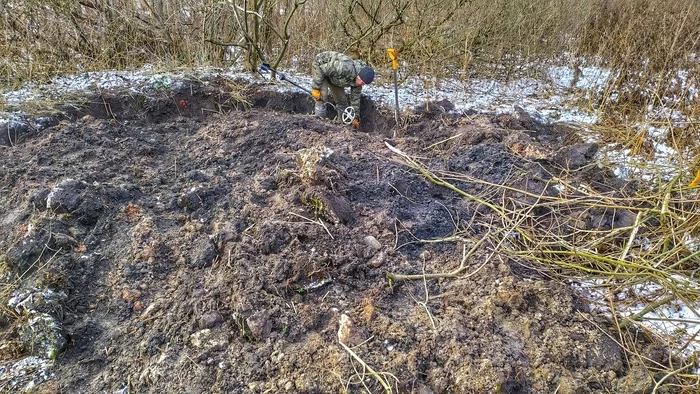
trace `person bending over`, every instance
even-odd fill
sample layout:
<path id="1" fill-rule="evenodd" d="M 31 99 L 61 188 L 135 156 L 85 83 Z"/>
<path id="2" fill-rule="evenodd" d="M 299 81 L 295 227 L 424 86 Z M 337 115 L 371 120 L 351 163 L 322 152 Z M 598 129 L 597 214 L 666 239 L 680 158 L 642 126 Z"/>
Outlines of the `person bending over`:
<path id="1" fill-rule="evenodd" d="M 315 100 L 315 115 L 322 118 L 327 118 L 326 107 L 323 100 L 328 100 L 329 91 L 336 106 L 339 118 L 343 112 L 349 104 L 354 109 L 355 117 L 352 122 L 353 128 L 357 129 L 360 125 L 360 98 L 363 85 L 372 83 L 374 76 L 374 70 L 361 60 L 355 60 L 344 54 L 332 51 L 326 51 L 318 54 L 315 58 L 312 68 L 312 95 Z M 349 103 L 345 91 L 345 87 L 350 87 Z"/>

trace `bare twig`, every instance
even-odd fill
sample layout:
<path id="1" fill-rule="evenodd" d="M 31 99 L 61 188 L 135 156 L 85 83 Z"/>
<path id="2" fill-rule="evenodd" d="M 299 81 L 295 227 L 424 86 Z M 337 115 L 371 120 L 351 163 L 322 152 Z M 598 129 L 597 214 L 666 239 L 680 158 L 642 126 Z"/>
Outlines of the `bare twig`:
<path id="1" fill-rule="evenodd" d="M 429 294 L 427 283 L 427 279 L 425 277 L 425 264 L 423 264 L 422 272 L 424 277 L 423 279 L 424 295 L 424 301 L 420 301 L 415 298 L 413 294 L 409 292 L 409 294 L 414 301 L 425 310 L 428 316 L 432 326 L 432 327 L 435 332 L 437 329 L 434 317 L 430 311 L 427 304 L 430 299 Z"/>
<path id="2" fill-rule="evenodd" d="M 338 340 L 338 342 L 348 354 L 367 370 L 380 384 L 384 389 L 386 394 L 390 394 L 394 392 L 391 385 L 384 379 L 383 375 L 391 377 L 395 380 L 398 381 L 396 377 L 386 372 L 382 372 L 380 373 L 376 371 L 365 362 L 350 348 L 342 342 Z"/>
<path id="3" fill-rule="evenodd" d="M 689 363 L 675 370 L 669 372 L 662 377 L 654 386 L 653 391 L 652 389 L 652 394 L 656 394 L 663 383 L 663 382 L 672 377 L 692 367 L 693 367 L 693 363 Z"/>
<path id="4" fill-rule="evenodd" d="M 422 149 L 424 150 L 428 150 L 433 148 L 434 147 L 460 137 L 464 134 L 463 133 L 459 133 L 446 139 L 441 141 L 435 142 L 437 143 L 432 144 L 425 148 Z"/>
<path id="5" fill-rule="evenodd" d="M 464 270 L 468 269 L 467 262 L 476 250 L 485 242 L 489 235 L 488 233 L 487 235 L 483 237 L 467 252 L 466 245 L 463 245 L 463 256 L 459 266 L 453 271 L 446 273 L 425 273 L 418 275 L 406 275 L 394 273 L 388 273 L 387 278 L 391 283 L 403 280 L 415 280 L 439 278 L 452 278 L 460 276 Z M 481 266 L 488 262 L 487 258 Z"/>
<path id="6" fill-rule="evenodd" d="M 288 212 L 292 215 L 300 218 L 304 220 L 309 223 L 314 224 L 320 225 L 327 233 L 331 238 L 331 239 L 335 239 L 334 238 L 327 227 L 323 222 L 321 219 L 313 220 L 302 215 L 297 214 L 293 212 Z"/>

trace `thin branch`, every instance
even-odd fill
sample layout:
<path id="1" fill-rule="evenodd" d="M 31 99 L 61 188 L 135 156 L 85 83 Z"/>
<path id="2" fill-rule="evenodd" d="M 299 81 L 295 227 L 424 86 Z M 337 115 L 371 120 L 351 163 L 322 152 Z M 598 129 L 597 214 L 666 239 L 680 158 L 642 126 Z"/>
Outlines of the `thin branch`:
<path id="1" fill-rule="evenodd" d="M 350 355 L 353 358 L 361 365 L 368 370 L 371 375 L 379 382 L 384 389 L 385 393 L 389 394 L 393 393 L 392 386 L 387 383 L 387 381 L 380 375 L 388 375 L 396 379 L 394 376 L 385 372 L 381 373 L 381 374 L 377 372 L 361 359 L 355 352 L 342 342 L 339 340 L 338 342 Z"/>
<path id="2" fill-rule="evenodd" d="M 293 212 L 288 213 L 292 215 L 300 218 L 304 220 L 309 223 L 314 224 L 320 225 L 327 233 L 331 238 L 331 239 L 335 239 L 334 238 L 327 227 L 323 222 L 321 219 L 314 220 Z"/>
<path id="3" fill-rule="evenodd" d="M 391 283 L 403 280 L 415 280 L 441 278 L 452 278 L 457 277 L 462 274 L 462 272 L 468 268 L 467 262 L 474 253 L 486 240 L 489 236 L 489 234 L 485 234 L 467 253 L 466 244 L 463 247 L 463 256 L 459 266 L 453 271 L 446 273 L 425 273 L 418 275 L 406 275 L 394 273 L 388 273 L 387 278 Z M 482 266 L 489 260 L 486 259 Z"/>

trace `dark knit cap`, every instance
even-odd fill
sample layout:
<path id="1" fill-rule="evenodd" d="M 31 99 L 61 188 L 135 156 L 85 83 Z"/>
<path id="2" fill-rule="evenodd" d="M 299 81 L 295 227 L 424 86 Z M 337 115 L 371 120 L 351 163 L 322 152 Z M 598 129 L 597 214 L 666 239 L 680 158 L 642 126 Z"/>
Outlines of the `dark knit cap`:
<path id="1" fill-rule="evenodd" d="M 365 66 L 360 70 L 358 74 L 359 76 L 365 84 L 369 84 L 373 82 L 375 71 L 374 73 L 374 69 L 368 66 Z"/>

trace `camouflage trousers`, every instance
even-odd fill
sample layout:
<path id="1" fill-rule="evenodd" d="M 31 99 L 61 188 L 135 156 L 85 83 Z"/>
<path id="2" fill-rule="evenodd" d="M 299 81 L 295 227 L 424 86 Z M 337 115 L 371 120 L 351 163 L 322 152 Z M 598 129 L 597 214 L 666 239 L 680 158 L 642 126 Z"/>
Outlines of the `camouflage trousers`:
<path id="1" fill-rule="evenodd" d="M 336 107 L 337 117 L 342 116 L 342 113 L 348 105 L 348 99 L 344 88 L 331 84 L 328 78 L 324 78 L 320 88 L 321 96 L 322 99 L 334 103 Z M 315 116 L 322 118 L 327 118 L 328 116 L 326 103 L 321 100 L 316 100 L 315 105 Z"/>

